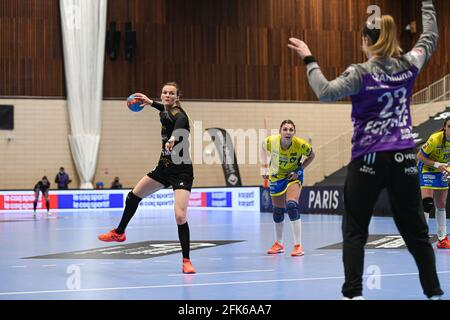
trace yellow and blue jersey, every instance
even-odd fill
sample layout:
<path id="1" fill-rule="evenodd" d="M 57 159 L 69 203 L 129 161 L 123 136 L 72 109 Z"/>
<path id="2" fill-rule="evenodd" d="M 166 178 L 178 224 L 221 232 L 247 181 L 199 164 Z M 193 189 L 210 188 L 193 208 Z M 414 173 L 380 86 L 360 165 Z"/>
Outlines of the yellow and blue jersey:
<path id="1" fill-rule="evenodd" d="M 425 157 L 437 162 L 444 163 L 448 163 L 450 160 L 450 142 L 446 141 L 443 130 L 431 135 L 425 144 L 421 147 L 420 151 Z M 448 181 L 447 176 L 443 175 L 440 170 L 432 166 L 428 166 L 419 160 L 420 184 L 421 188 L 427 189 L 442 190 L 448 189 Z"/>
<path id="2" fill-rule="evenodd" d="M 425 157 L 437 162 L 446 163 L 450 162 L 450 141 L 446 141 L 444 137 L 444 133 L 442 130 L 431 135 L 425 144 L 421 147 L 420 151 Z M 429 172 L 440 172 L 439 169 L 429 166 L 422 164 L 422 173 Z"/>
<path id="3" fill-rule="evenodd" d="M 281 134 L 277 135 L 273 135 L 266 138 L 264 143 L 265 149 L 270 155 L 270 160 L 269 171 L 270 181 L 273 182 L 286 178 L 289 173 L 298 169 L 300 165 L 303 156 L 309 157 L 311 155 L 312 149 L 311 145 L 303 139 L 293 136 L 291 146 L 286 150 L 281 149 Z"/>

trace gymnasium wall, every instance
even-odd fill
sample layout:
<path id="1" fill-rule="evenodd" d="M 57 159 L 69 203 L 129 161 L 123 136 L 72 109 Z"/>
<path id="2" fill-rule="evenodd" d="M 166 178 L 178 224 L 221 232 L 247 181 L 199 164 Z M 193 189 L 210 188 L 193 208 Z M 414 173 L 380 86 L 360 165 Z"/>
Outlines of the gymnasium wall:
<path id="1" fill-rule="evenodd" d="M 261 185 L 258 149 L 251 128 L 255 129 L 255 137 L 262 138 L 258 131 L 264 129 L 264 118 L 268 118 L 268 129 L 278 130 L 281 121 L 288 118 L 293 120 L 297 127 L 297 135 L 307 140 L 311 139 L 313 147 L 319 146 L 351 128 L 350 113 L 350 106 L 346 104 L 337 104 L 331 105 L 307 103 L 218 102 L 184 101 L 183 106 L 191 117 L 193 128 L 191 132 L 191 156 L 212 165 L 195 164 L 195 187 L 218 186 L 225 186 L 222 167 L 217 160 L 211 138 L 203 132 L 210 127 L 218 127 L 226 129 L 240 129 L 235 135 L 236 156 L 245 163 L 239 165 L 242 181 L 245 186 Z M 66 102 L 61 100 L 0 99 L 0 104 L 13 104 L 15 108 L 15 129 L 11 131 L 0 130 L 0 189 L 30 189 L 43 175 L 47 175 L 52 184 L 60 166 L 64 166 L 74 182 L 69 187 L 78 188 L 79 182 L 71 155 L 68 143 L 69 126 Z M 157 111 L 150 108 L 138 113 L 131 113 L 125 106 L 123 101 L 104 101 L 101 142 L 95 180 L 104 182 L 108 188 L 115 176 L 119 176 L 124 187 L 132 187 L 143 176 L 156 165 L 161 147 L 159 115 Z M 322 177 L 306 169 L 305 184 L 310 185 Z M 209 148 L 212 152 L 210 159 L 204 152 Z"/>
<path id="2" fill-rule="evenodd" d="M 316 100 L 306 81 L 305 70 L 299 58 L 286 47 L 289 36 L 295 36 L 305 39 L 318 59 L 326 76 L 330 78 L 336 77 L 351 63 L 363 61 L 364 57 L 360 50 L 360 29 L 369 4 L 380 5 L 382 12 L 392 14 L 400 25 L 402 41 L 405 48 L 410 48 L 418 36 L 407 33 L 403 27 L 412 20 L 417 20 L 420 33 L 421 25 L 419 0 L 231 0 L 224 1 L 209 0 L 110 0 L 108 4 L 108 21 L 116 21 L 121 32 L 126 21 L 131 21 L 137 33 L 137 48 L 135 58 L 132 62 L 125 61 L 122 49 L 118 61 L 105 60 L 104 97 L 126 97 L 130 92 L 141 91 L 156 97 L 163 82 L 174 80 L 181 84 L 186 99 L 239 99 L 303 101 Z M 0 96 L 66 97 L 58 0 L 1 0 L 0 5 Z M 439 13 L 441 37 L 437 53 L 419 79 L 416 89 L 419 89 L 449 73 L 450 0 L 434 0 Z"/>
<path id="3" fill-rule="evenodd" d="M 433 2 L 438 13 L 438 18 L 439 32 L 440 36 L 437 49 L 431 60 L 427 65 L 425 70 L 420 75 L 416 83 L 415 90 L 417 91 L 440 79 L 444 76 L 450 73 L 450 1 L 446 0 L 434 0 Z M 418 33 L 414 34 L 407 32 L 402 32 L 402 42 L 403 48 L 411 48 L 417 41 L 420 35 L 422 22 L 420 11 L 414 10 L 422 2 L 419 0 L 408 1 L 410 5 L 404 7 L 403 16 L 403 25 L 407 25 L 411 21 L 417 21 Z"/>

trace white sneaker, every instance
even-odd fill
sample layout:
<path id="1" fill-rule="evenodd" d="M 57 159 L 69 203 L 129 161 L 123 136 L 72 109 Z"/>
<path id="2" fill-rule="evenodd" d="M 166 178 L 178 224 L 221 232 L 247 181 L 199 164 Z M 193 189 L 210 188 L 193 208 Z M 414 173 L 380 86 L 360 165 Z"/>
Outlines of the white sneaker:
<path id="1" fill-rule="evenodd" d="M 345 296 L 341 299 L 344 300 L 365 300 L 363 296 L 358 296 L 351 298 L 345 297 Z"/>
<path id="2" fill-rule="evenodd" d="M 435 295 L 433 296 L 432 296 L 428 299 L 431 300 L 442 300 L 442 296 L 440 295 Z"/>
<path id="3" fill-rule="evenodd" d="M 47 212 L 47 216 L 51 216 L 51 212 Z"/>

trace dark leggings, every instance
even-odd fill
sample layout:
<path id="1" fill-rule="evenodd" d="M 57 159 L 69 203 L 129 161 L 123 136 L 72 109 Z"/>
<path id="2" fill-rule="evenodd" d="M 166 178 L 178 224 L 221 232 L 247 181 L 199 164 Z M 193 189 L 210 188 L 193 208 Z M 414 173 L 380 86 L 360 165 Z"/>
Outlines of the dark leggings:
<path id="1" fill-rule="evenodd" d="M 404 150 L 396 152 L 382 152 L 374 153 L 352 161 L 349 166 L 344 192 L 345 211 L 342 223 L 342 230 L 344 242 L 343 249 L 343 260 L 345 272 L 345 282 L 342 289 L 343 296 L 350 298 L 362 295 L 362 280 L 364 265 L 364 247 L 368 238 L 368 228 L 375 203 L 382 189 L 387 189 L 395 223 L 418 267 L 420 280 L 424 293 L 428 297 L 435 295 L 442 295 L 436 269 L 434 252 L 428 237 L 428 227 L 425 221 L 421 201 L 418 173 L 413 150 Z"/>

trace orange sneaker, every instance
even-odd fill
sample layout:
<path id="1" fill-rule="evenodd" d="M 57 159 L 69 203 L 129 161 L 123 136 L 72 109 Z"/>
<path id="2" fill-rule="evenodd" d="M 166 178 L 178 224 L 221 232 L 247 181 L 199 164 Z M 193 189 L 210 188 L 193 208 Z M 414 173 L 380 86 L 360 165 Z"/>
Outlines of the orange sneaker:
<path id="1" fill-rule="evenodd" d="M 447 236 L 442 240 L 438 240 L 437 244 L 437 248 L 442 249 L 450 249 L 450 239 L 449 241 L 448 236 Z"/>
<path id="2" fill-rule="evenodd" d="M 196 273 L 196 271 L 191 262 L 189 259 L 183 258 L 182 272 L 186 274 L 192 274 Z"/>
<path id="3" fill-rule="evenodd" d="M 303 256 L 304 254 L 304 250 L 302 246 L 300 245 L 295 245 L 293 251 L 291 252 L 291 256 Z"/>
<path id="4" fill-rule="evenodd" d="M 267 252 L 268 254 L 272 254 L 283 253 L 284 251 L 284 247 L 281 243 L 277 242 L 275 242 L 272 246 Z"/>
<path id="5" fill-rule="evenodd" d="M 106 242 L 113 242 L 111 241 L 122 242 L 126 240 L 126 238 L 125 233 L 121 234 L 118 234 L 115 228 L 107 233 L 99 235 L 98 238 L 100 240 Z"/>

